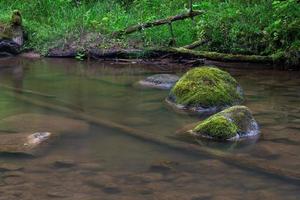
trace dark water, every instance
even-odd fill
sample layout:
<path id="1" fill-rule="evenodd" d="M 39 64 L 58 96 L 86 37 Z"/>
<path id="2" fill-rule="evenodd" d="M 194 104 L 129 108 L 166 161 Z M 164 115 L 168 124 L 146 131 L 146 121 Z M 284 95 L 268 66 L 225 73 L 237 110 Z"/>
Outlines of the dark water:
<path id="1" fill-rule="evenodd" d="M 127 135 L 122 131 L 89 123 L 89 128 L 80 135 L 62 136 L 45 149 L 40 156 L 32 158 L 2 154 L 0 158 L 0 199 L 131 199 L 187 199 L 191 200 L 210 199 L 300 199 L 299 183 L 277 178 L 272 176 L 227 164 L 213 157 L 199 156 L 171 149 L 164 145 L 153 144 Z M 95 62 L 89 63 L 70 60 L 54 60 L 46 59 L 34 61 L 22 59 L 0 60 L 0 84 L 41 93 L 46 96 L 24 93 L 27 98 L 67 108 L 79 113 L 85 113 L 95 118 L 107 120 L 149 133 L 167 144 L 174 142 L 173 136 L 178 129 L 202 119 L 201 117 L 178 113 L 164 103 L 164 99 L 169 92 L 152 89 L 143 89 L 136 86 L 136 82 L 152 74 L 168 71 L 181 75 L 184 71 L 180 66 L 169 67 L 140 65 L 134 64 L 126 65 Z M 292 72 L 257 70 L 235 70 L 226 68 L 238 81 L 245 91 L 246 101 L 243 103 L 251 109 L 261 128 L 261 136 L 257 142 L 232 144 L 208 143 L 201 144 L 236 155 L 236 154 L 281 168 L 300 173 L 300 73 Z M 22 128 L 19 115 L 23 113 L 40 114 L 47 116 L 58 116 L 70 119 L 77 118 L 74 114 L 60 112 L 17 99 L 6 87 L 0 87 L 0 118 L 16 117 L 15 128 Z M 77 132 L 76 127 L 67 127 L 69 132 Z M 6 130 L 2 127 L 0 134 L 4 134 Z M 65 126 L 63 122 L 56 126 Z"/>

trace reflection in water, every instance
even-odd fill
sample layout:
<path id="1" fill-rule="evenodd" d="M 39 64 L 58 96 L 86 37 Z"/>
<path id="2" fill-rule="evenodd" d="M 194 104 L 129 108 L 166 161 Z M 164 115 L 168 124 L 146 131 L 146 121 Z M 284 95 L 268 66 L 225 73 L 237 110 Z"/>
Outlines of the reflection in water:
<path id="1" fill-rule="evenodd" d="M 22 89 L 23 87 L 24 70 L 22 66 L 21 65 L 17 65 L 12 68 L 12 75 L 13 87 L 15 87 L 17 89 Z M 20 90 L 15 90 L 18 91 L 20 92 Z"/>
<path id="2" fill-rule="evenodd" d="M 53 198 L 70 199 L 188 199 L 247 199 L 296 199 L 300 196 L 299 185 L 259 174 L 248 170 L 243 170 L 215 159 L 190 155 L 161 146 L 143 142 L 135 138 L 128 137 L 121 132 L 92 124 L 88 132 L 80 137 L 60 137 L 43 156 L 32 159 L 25 159 L 2 156 L 0 164 L 5 170 L 0 170 L 0 199 L 49 199 Z M 54 95 L 55 98 L 40 97 L 33 95 L 26 95 L 30 98 L 63 106 L 62 102 L 66 102 L 95 117 L 112 121 L 152 133 L 156 137 L 166 142 L 172 142 L 175 132 L 188 124 L 196 122 L 204 118 L 175 112 L 163 102 L 169 91 L 135 88 L 136 82 L 156 72 L 157 66 L 111 65 L 107 63 L 92 62 L 88 64 L 71 60 L 50 60 L 46 59 L 29 63 L 23 60 L 12 68 L 0 68 L 0 82 L 15 87 Z M 262 134 L 258 141 L 235 143 L 219 143 L 202 141 L 201 145 L 208 146 L 236 154 L 290 170 L 299 171 L 300 163 L 300 109 L 299 105 L 300 91 L 300 74 L 287 72 L 250 70 L 229 70 L 244 89 L 246 97 L 245 105 L 251 109 L 261 128 Z M 0 92 L 0 115 L 2 119 L 12 115 L 17 119 L 20 113 L 40 113 L 53 116 L 69 116 L 18 101 Z M 180 76 L 185 69 L 174 66 L 175 72 Z"/>

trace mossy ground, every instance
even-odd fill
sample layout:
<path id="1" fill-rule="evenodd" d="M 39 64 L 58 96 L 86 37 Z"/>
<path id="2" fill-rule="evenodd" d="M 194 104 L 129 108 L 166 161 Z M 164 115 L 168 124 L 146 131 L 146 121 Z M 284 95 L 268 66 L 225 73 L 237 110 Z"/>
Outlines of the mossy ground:
<path id="1" fill-rule="evenodd" d="M 11 39 L 13 34 L 12 27 L 9 25 L 11 24 L 3 23 L 0 22 L 0 39 Z"/>
<path id="2" fill-rule="evenodd" d="M 207 119 L 203 122 L 196 126 L 193 130 L 194 132 L 201 133 L 201 135 L 211 137 L 214 139 L 219 140 L 224 140 L 229 139 L 236 136 L 237 133 L 239 129 L 235 124 L 235 123 L 231 121 L 227 118 L 221 115 L 217 115 L 211 117 Z"/>
<path id="3" fill-rule="evenodd" d="M 224 71 L 214 67 L 205 66 L 207 67 L 203 67 L 195 68 L 187 72 L 176 84 L 172 89 L 170 93 L 170 96 L 175 98 L 175 103 L 184 105 L 189 106 L 202 107 L 206 107 L 223 106 L 232 105 L 242 101 L 243 97 L 237 91 L 238 84 L 236 80 L 228 73 Z"/>

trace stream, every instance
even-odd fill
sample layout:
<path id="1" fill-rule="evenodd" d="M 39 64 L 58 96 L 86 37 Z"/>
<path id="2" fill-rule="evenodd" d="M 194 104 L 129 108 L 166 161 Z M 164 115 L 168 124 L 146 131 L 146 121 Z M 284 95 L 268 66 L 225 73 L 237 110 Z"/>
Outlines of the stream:
<path id="1" fill-rule="evenodd" d="M 112 199 L 125 200 L 146 199 L 179 200 L 272 199 L 300 199 L 300 183 L 283 179 L 226 163 L 211 156 L 201 156 L 173 149 L 166 146 L 145 141 L 128 135 L 119 130 L 82 120 L 72 115 L 25 102 L 15 97 L 12 92 L 0 86 L 0 134 L 12 134 L 16 132 L 40 131 L 59 132 L 63 133 L 34 157 L 0 152 L 0 200 L 20 199 L 25 200 L 61 199 L 80 200 Z M 31 60 L 23 58 L 0 59 L 0 85 L 13 88 L 25 89 L 36 93 L 27 93 L 21 94 L 31 99 L 67 108 L 79 113 L 83 112 L 97 119 L 104 119 L 148 133 L 167 144 L 176 141 L 175 132 L 188 124 L 203 120 L 206 116 L 178 113 L 164 102 L 169 91 L 137 87 L 137 82 L 151 75 L 164 72 L 182 75 L 187 69 L 176 64 L 166 67 L 144 64 L 125 64 L 95 61 L 78 61 L 70 59 L 46 59 Z M 232 143 L 204 142 L 200 145 L 248 158 L 280 168 L 300 173 L 300 73 L 296 72 L 255 69 L 241 69 L 231 68 L 229 63 L 224 70 L 229 72 L 240 84 L 244 91 L 246 100 L 243 104 L 250 108 L 261 129 L 261 135 L 257 141 Z"/>

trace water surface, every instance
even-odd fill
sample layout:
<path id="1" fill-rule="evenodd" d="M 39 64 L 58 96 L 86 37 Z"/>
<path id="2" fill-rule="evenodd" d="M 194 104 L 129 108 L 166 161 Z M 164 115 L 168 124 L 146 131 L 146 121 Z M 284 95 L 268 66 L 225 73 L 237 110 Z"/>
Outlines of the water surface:
<path id="1" fill-rule="evenodd" d="M 144 199 L 296 199 L 300 199 L 299 184 L 229 165 L 211 157 L 199 156 L 170 149 L 165 146 L 143 141 L 127 135 L 122 131 L 90 123 L 88 131 L 80 136 L 73 137 L 69 135 L 60 138 L 36 158 L 7 155 L 1 155 L 0 164 L 18 167 L 12 171 L 0 170 L 0 199 Z M 168 67 L 131 64 L 111 64 L 107 62 L 81 62 L 65 59 L 46 59 L 38 60 L 12 59 L 0 61 L 0 84 L 33 91 L 49 95 L 47 97 L 31 94 L 22 94 L 31 99 L 69 108 L 75 111 L 83 112 L 96 118 L 107 120 L 146 132 L 166 143 L 173 143 L 175 131 L 187 125 L 204 119 L 200 116 L 194 116 L 175 112 L 164 101 L 169 91 L 138 88 L 136 82 L 150 75 L 166 71 L 181 75 L 186 69 L 179 66 Z M 257 70 L 240 70 L 224 68 L 235 77 L 244 90 L 246 98 L 244 104 L 251 109 L 261 128 L 261 136 L 257 142 L 235 144 L 229 143 L 224 144 L 211 142 L 201 144 L 214 148 L 254 159 L 282 168 L 299 172 L 300 166 L 300 74 L 296 72 Z M 0 88 L 0 118 L 3 119 L 25 113 L 33 113 L 70 118 L 76 118 L 76 116 L 37 106 L 20 100 L 4 88 Z M 1 134 L 8 130 L 2 127 Z"/>

